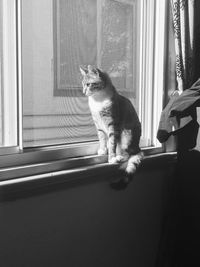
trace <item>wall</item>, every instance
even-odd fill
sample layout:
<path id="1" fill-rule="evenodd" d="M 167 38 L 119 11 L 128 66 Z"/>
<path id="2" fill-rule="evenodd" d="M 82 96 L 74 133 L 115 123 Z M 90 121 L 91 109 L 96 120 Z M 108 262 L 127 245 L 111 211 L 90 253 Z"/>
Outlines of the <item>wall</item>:
<path id="1" fill-rule="evenodd" d="M 178 266 L 200 266 L 199 249 L 200 251 L 200 216 L 199 212 L 200 206 L 200 196 L 199 192 L 200 186 L 200 169 L 199 165 L 200 159 L 200 152 L 196 150 L 192 150 L 187 152 L 179 157 L 177 168 L 175 184 L 176 192 L 176 200 L 175 204 L 176 208 L 176 242 L 174 258 L 174 262 L 177 262 Z"/>
<path id="2" fill-rule="evenodd" d="M 109 184 L 113 177 L 110 175 L 98 177 L 97 174 L 87 178 L 78 177 L 73 181 L 48 187 L 29 189 L 27 191 L 15 192 L 7 190 L 0 204 L 0 212 L 1 216 L 0 225 L 0 258 L 2 267 L 20 267 L 27 266 L 31 267 L 60 266 L 77 267 L 81 266 L 86 267 L 119 267 L 123 266 L 148 267 L 158 266 L 160 254 L 162 257 L 163 232 L 165 219 L 168 213 L 173 194 L 171 190 L 173 182 L 172 175 L 173 171 L 172 164 L 165 158 L 161 163 L 157 157 L 154 163 L 146 160 L 136 176 L 125 190 L 117 191 L 112 189 Z"/>

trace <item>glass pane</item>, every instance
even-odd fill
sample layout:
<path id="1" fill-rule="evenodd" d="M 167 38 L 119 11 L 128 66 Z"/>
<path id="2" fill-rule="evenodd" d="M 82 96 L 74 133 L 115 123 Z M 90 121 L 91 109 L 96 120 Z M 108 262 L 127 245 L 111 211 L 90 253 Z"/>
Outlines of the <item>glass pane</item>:
<path id="1" fill-rule="evenodd" d="M 133 63 L 136 59 L 133 59 L 133 46 L 136 47 L 136 40 L 133 40 L 133 29 L 136 30 L 136 25 L 134 21 L 133 23 L 134 12 L 136 12 L 133 3 L 129 4 L 121 2 L 109 0 L 105 0 L 102 9 L 102 27 L 101 34 L 102 38 L 101 53 L 101 63 L 102 67 L 108 71 L 117 89 L 122 90 L 130 90 L 135 90 L 135 87 L 133 85 Z"/>
<path id="2" fill-rule="evenodd" d="M 9 147 L 17 145 L 17 104 L 16 81 L 16 26 L 15 19 L 16 21 L 15 12 L 15 0 L 0 0 L 0 147 Z"/>
<path id="3" fill-rule="evenodd" d="M 56 86 L 55 90 L 64 89 L 80 88 L 79 69 L 79 65 L 95 65 L 97 57 L 97 4 L 96 0 L 60 0 L 58 1 L 54 1 L 54 7 L 56 14 L 54 14 L 54 20 L 55 24 L 54 27 L 55 31 L 54 34 L 56 47 L 54 56 L 57 61 L 57 69 L 56 67 L 58 83 Z"/>
<path id="4" fill-rule="evenodd" d="M 79 65 L 96 65 L 110 74 L 114 84 L 121 93 L 129 97 L 138 110 L 138 82 L 139 38 L 139 1 L 133 0 L 122 0 L 118 1 L 112 0 L 22 0 L 22 42 L 23 64 L 23 142 L 25 147 L 75 143 L 97 140 L 96 130 L 90 114 L 87 102 L 87 98 L 82 95 L 81 77 L 79 70 Z"/>

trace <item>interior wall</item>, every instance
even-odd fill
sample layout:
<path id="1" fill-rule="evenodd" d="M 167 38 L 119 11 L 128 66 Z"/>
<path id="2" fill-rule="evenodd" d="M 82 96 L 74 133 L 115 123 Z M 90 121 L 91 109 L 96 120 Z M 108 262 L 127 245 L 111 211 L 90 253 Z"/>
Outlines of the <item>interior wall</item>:
<path id="1" fill-rule="evenodd" d="M 163 226 L 171 204 L 172 195 L 171 186 L 173 182 L 171 165 L 167 164 L 148 168 L 145 170 L 140 170 L 126 189 L 118 191 L 110 188 L 110 181 L 115 177 L 99 177 L 95 175 L 86 179 L 77 176 L 76 181 L 54 186 L 50 189 L 29 190 L 26 194 L 21 193 L 16 197 L 11 193 L 7 195 L 8 199 L 1 200 L 0 207 L 1 218 L 0 223 L 0 250 L 1 266 L 6 267 L 20 267 L 24 266 L 35 267 L 55 266 L 84 267 L 119 267 L 124 266 L 155 267 L 162 252 L 162 246 Z"/>

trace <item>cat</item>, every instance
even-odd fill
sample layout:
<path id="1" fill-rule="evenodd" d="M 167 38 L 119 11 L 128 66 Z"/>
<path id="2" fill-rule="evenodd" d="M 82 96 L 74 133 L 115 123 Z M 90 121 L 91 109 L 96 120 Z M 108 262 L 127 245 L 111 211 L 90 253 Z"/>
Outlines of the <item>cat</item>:
<path id="1" fill-rule="evenodd" d="M 143 159 L 143 154 L 139 146 L 141 134 L 141 125 L 135 109 L 132 104 L 131 101 L 118 93 L 113 85 L 110 76 L 98 68 L 88 65 L 88 67 L 79 67 L 83 78 L 82 80 L 83 94 L 88 97 L 88 102 L 89 106 L 95 126 L 96 126 L 99 143 L 98 155 L 104 155 L 108 154 L 108 163 L 120 163 L 120 169 L 124 170 L 126 175 L 126 181 L 129 182 L 129 177 L 133 175 Z"/>

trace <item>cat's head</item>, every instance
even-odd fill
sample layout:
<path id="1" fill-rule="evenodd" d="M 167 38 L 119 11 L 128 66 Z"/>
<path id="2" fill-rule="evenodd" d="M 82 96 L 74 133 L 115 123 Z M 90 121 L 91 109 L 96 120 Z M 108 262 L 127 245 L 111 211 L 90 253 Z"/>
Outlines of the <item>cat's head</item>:
<path id="1" fill-rule="evenodd" d="M 102 71 L 95 67 L 93 67 L 90 65 L 89 64 L 87 68 L 80 67 L 80 71 L 83 77 L 82 83 L 84 96 L 85 95 L 87 96 L 91 96 L 98 93 L 105 88 L 105 79 L 104 74 Z"/>

